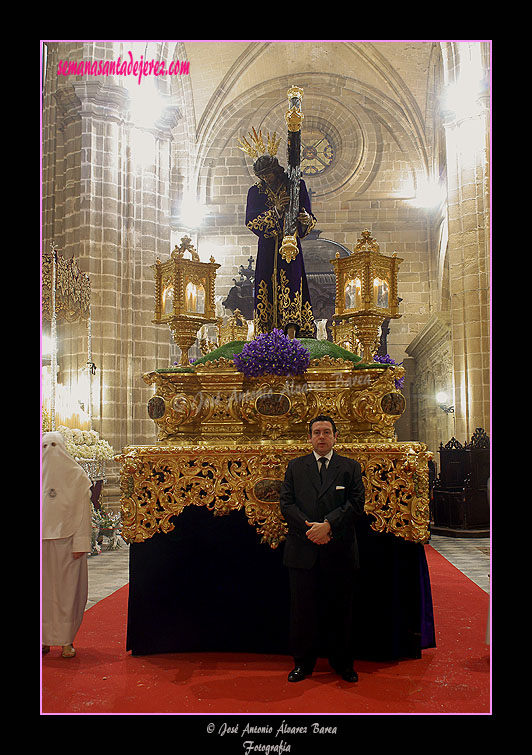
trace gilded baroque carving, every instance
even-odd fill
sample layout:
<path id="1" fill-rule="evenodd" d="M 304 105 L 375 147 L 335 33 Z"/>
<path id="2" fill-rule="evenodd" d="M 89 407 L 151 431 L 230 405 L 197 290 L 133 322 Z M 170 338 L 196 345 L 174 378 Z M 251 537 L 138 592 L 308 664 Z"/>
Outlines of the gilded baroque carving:
<path id="1" fill-rule="evenodd" d="M 250 525 L 254 527 L 264 543 L 275 549 L 285 539 L 287 528 L 278 506 L 280 486 L 288 460 L 309 452 L 308 444 L 280 444 L 279 449 L 255 443 L 242 445 L 196 445 L 128 447 L 118 459 L 121 463 L 121 477 L 123 536 L 127 542 L 143 542 L 157 532 L 167 533 L 175 527 L 173 520 L 188 505 L 205 506 L 216 515 L 223 515 L 235 510 L 244 510 Z M 428 459 L 430 455 L 423 444 L 415 443 L 338 444 L 338 452 L 356 459 L 361 463 L 366 491 L 365 511 L 373 518 L 372 527 L 376 532 L 390 532 L 409 541 L 424 542 L 428 541 Z"/>
<path id="2" fill-rule="evenodd" d="M 42 257 L 42 312 L 43 320 L 50 320 L 52 316 L 52 287 L 55 287 L 55 313 L 58 319 L 70 322 L 75 322 L 88 319 L 90 312 L 90 301 L 91 291 L 89 277 L 79 269 L 75 259 L 66 260 L 54 250 L 50 253 L 44 253 Z"/>
<path id="3" fill-rule="evenodd" d="M 394 442 L 394 424 L 406 404 L 394 382 L 404 374 L 403 367 L 386 365 L 356 366 L 352 361 L 327 357 L 312 360 L 304 374 L 290 377 L 271 375 L 249 378 L 236 369 L 232 360 L 221 358 L 184 369 L 159 370 L 143 375 L 144 381 L 155 389 L 147 409 L 158 428 L 158 446 L 129 446 L 118 459 L 121 463 L 123 537 L 130 542 L 143 542 L 157 532 L 168 533 L 186 505 L 205 506 L 217 516 L 241 509 L 266 545 L 275 548 L 285 539 L 287 527 L 279 508 L 279 493 L 288 460 L 309 452 L 308 421 L 322 413 L 332 416 L 339 431 L 338 451 L 361 462 L 366 492 L 365 509 L 376 532 L 389 533 L 413 542 L 427 542 L 429 519 L 428 462 L 430 455 L 423 444 Z"/>
<path id="4" fill-rule="evenodd" d="M 269 376 L 246 378 L 234 368 L 232 361 L 222 358 L 197 366 L 193 372 L 157 371 L 144 374 L 144 382 L 155 385 L 155 393 L 151 400 L 153 408 L 157 396 L 164 400 L 165 412 L 149 412 L 158 427 L 158 442 L 240 437 L 247 440 L 269 439 L 276 440 L 280 438 L 305 440 L 308 422 L 319 413 L 329 414 L 337 423 L 341 434 L 366 440 L 393 440 L 395 422 L 404 410 L 404 397 L 395 387 L 395 380 L 405 374 L 401 366 L 366 369 L 355 369 L 352 362 L 326 357 L 312 360 L 304 376 L 286 377 Z"/>

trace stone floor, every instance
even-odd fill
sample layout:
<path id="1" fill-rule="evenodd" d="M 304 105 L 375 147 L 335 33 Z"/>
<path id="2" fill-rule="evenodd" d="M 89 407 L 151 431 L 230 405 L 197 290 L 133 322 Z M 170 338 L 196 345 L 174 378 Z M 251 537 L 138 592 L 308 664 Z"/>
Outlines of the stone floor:
<path id="1" fill-rule="evenodd" d="M 129 547 L 121 538 L 119 539 L 120 547 L 115 550 L 107 550 L 108 539 L 104 537 L 101 553 L 97 555 L 91 555 L 88 559 L 88 571 L 89 591 L 86 611 L 98 602 L 122 587 L 129 582 Z"/>
<path id="2" fill-rule="evenodd" d="M 490 593 L 491 548 L 490 543 L 490 538 L 467 538 L 432 535 L 429 544 L 470 579 L 487 593 Z"/>
<path id="3" fill-rule="evenodd" d="M 429 544 L 470 579 L 486 592 L 490 593 L 490 538 L 456 538 L 437 535 L 433 535 Z M 115 550 L 107 550 L 108 541 L 105 537 L 101 554 L 90 556 L 88 560 L 89 584 L 89 596 L 86 608 L 89 608 L 129 582 L 129 546 L 120 539 L 121 547 Z"/>

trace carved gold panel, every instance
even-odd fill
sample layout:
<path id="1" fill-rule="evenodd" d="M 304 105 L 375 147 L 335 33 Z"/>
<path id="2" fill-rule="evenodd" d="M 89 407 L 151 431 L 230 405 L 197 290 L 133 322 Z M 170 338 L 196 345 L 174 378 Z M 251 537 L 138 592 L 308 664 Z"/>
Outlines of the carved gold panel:
<path id="1" fill-rule="evenodd" d="M 319 414 L 329 414 L 334 420 L 342 437 L 360 441 L 394 439 L 394 424 L 405 409 L 404 397 L 395 387 L 395 380 L 405 373 L 400 366 L 355 369 L 352 362 L 326 357 L 312 361 L 304 375 L 289 377 L 266 376 L 249 378 L 238 372 L 230 360 L 221 359 L 196 367 L 193 373 L 165 370 L 154 371 L 143 375 L 144 382 L 155 387 L 155 393 L 148 403 L 148 414 L 158 426 L 158 441 L 166 443 L 238 437 L 246 441 L 287 439 L 305 441 L 310 420 Z"/>
<path id="2" fill-rule="evenodd" d="M 187 505 L 204 506 L 216 515 L 224 515 L 236 510 L 244 510 L 250 525 L 254 527 L 263 542 L 275 549 L 285 539 L 287 527 L 279 508 L 279 493 L 288 460 L 309 453 L 309 443 L 288 443 L 284 441 L 277 448 L 265 443 L 225 444 L 218 443 L 127 447 L 117 459 L 121 462 L 121 502 L 123 526 L 122 535 L 127 542 L 143 542 L 157 532 L 167 533 L 174 528 L 173 518 L 179 515 Z M 421 443 L 347 444 L 336 445 L 338 453 L 357 459 L 361 465 L 366 492 L 365 510 L 372 518 L 372 528 L 377 532 L 388 532 L 412 542 L 427 542 L 429 534 L 428 460 L 432 456 Z"/>

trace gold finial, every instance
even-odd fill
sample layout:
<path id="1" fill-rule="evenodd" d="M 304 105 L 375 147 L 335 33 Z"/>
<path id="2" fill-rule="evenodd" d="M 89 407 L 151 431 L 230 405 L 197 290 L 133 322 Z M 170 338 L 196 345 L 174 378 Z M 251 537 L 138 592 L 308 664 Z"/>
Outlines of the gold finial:
<path id="1" fill-rule="evenodd" d="M 289 108 L 285 115 L 285 119 L 289 132 L 297 132 L 301 130 L 303 118 L 304 118 L 303 114 L 301 110 L 301 106 L 303 95 L 303 89 L 296 86 L 292 86 L 287 93 L 289 104 Z"/>
<path id="2" fill-rule="evenodd" d="M 199 255 L 197 251 L 192 243 L 191 238 L 186 235 L 181 239 L 181 245 L 179 246 L 176 244 L 174 249 L 171 254 L 171 258 L 178 259 L 183 258 L 184 253 L 187 251 L 191 254 L 191 259 L 196 261 L 200 261 Z"/>
<path id="3" fill-rule="evenodd" d="M 372 236 L 370 231 L 366 229 L 362 233 L 362 238 L 357 240 L 357 242 L 354 248 L 354 252 L 366 250 L 372 251 L 379 252 L 379 245 L 376 241 Z"/>
<path id="4" fill-rule="evenodd" d="M 302 99 L 304 92 L 304 91 L 301 87 L 295 86 L 293 86 L 288 90 L 287 95 L 289 99 L 296 97 L 300 99 Z"/>

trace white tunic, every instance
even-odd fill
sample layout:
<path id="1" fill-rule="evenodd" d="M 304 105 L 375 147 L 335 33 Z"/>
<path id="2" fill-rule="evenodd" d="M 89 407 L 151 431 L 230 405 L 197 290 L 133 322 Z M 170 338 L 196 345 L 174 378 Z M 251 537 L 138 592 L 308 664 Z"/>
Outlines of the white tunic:
<path id="1" fill-rule="evenodd" d="M 42 447 L 42 644 L 52 646 L 72 644 L 82 621 L 88 594 L 88 580 L 87 555 L 75 560 L 73 553 L 90 553 L 91 541 L 91 516 L 90 495 L 91 481 L 84 471 L 67 453 L 61 433 L 44 433 Z"/>

